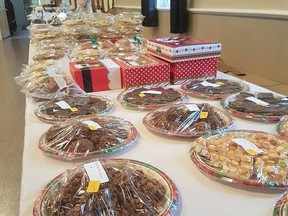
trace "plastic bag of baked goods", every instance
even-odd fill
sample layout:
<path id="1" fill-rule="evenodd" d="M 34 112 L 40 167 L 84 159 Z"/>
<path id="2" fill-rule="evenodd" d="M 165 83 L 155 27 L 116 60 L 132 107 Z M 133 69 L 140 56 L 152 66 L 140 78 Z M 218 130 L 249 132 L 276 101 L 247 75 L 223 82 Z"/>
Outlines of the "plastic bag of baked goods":
<path id="1" fill-rule="evenodd" d="M 39 141 L 39 148 L 50 155 L 60 158 L 71 160 L 76 159 L 80 159 L 114 152 L 124 148 L 131 144 L 137 138 L 137 132 L 135 127 L 129 122 L 118 117 L 110 116 L 103 116 L 91 117 L 93 113 L 92 108 L 90 114 L 87 107 L 87 113 L 82 112 L 82 117 L 86 115 L 85 118 L 68 120 L 54 125 L 47 131 L 42 136 Z M 72 118 L 74 113 L 72 111 L 70 117 Z M 77 116 L 75 113 L 75 117 L 79 116 L 79 112 Z M 83 108 L 78 106 L 79 109 Z M 57 111 L 61 113 L 61 110 Z M 98 113 L 94 113 L 94 115 Z"/>
<path id="2" fill-rule="evenodd" d="M 61 33 L 60 29 L 51 25 L 47 25 L 40 27 L 34 27 L 34 24 L 29 30 L 30 34 L 30 38 L 32 43 L 37 43 L 43 40 L 50 39 L 55 39 L 61 37 Z"/>
<path id="3" fill-rule="evenodd" d="M 287 187 L 288 175 L 288 160 L 287 151 L 288 142 L 282 138 L 266 132 L 249 130 L 232 130 L 216 135 L 198 138 L 193 143 L 190 151 L 192 160 L 200 170 L 206 170 L 205 174 L 213 176 L 232 183 L 261 187 L 267 187 L 282 188 Z"/>
<path id="4" fill-rule="evenodd" d="M 106 27 L 113 26 L 114 24 L 114 16 L 112 14 L 106 13 L 97 13 L 90 16 L 89 15 L 86 19 L 86 24 L 90 27 L 95 27 L 97 28 L 102 27 Z"/>
<path id="5" fill-rule="evenodd" d="M 139 55 L 142 51 L 141 46 L 142 48 L 141 44 L 140 44 L 133 39 L 126 37 L 121 39 L 120 39 L 115 42 L 115 47 L 109 52 L 109 56 L 119 57 L 135 55 Z"/>
<path id="6" fill-rule="evenodd" d="M 94 115 L 104 115 L 109 113 L 113 109 L 113 104 L 111 100 L 105 97 L 93 95 L 83 94 L 81 95 L 67 95 L 50 100 L 39 105 L 35 111 L 35 114 L 39 119 L 48 123 L 53 123 L 67 120 L 73 118 L 77 118 L 85 116 Z"/>
<path id="7" fill-rule="evenodd" d="M 88 41 L 84 42 L 78 44 L 73 50 L 70 56 L 74 61 L 89 60 L 94 60 L 100 58 L 102 59 L 106 57 L 110 52 L 115 47 L 113 43 L 108 40 L 100 41 L 99 42 L 96 38 L 92 38 Z"/>
<path id="8" fill-rule="evenodd" d="M 73 49 L 75 47 L 76 43 L 73 43 L 65 41 L 63 37 L 59 38 L 51 39 L 46 39 L 41 41 L 35 45 L 35 49 L 37 50 L 41 50 L 49 52 L 51 50 L 52 50 L 59 51 L 57 50 L 63 51 L 67 53 L 70 53 Z"/>
<path id="9" fill-rule="evenodd" d="M 70 39 L 76 42 L 86 41 L 91 39 L 92 38 L 96 38 L 100 36 L 100 34 L 99 30 L 95 28 L 89 27 L 86 25 L 78 25 L 74 26 L 68 26 L 63 28 L 63 34 Z"/>
<path id="10" fill-rule="evenodd" d="M 50 61 L 55 62 L 65 57 L 65 51 L 61 50 L 45 50 L 43 51 L 38 53 L 33 56 L 32 58 L 34 62 L 41 62 Z"/>
<path id="11" fill-rule="evenodd" d="M 24 70 L 20 75 L 20 76 L 15 77 L 15 80 L 17 84 L 23 87 L 24 86 L 28 83 L 32 83 L 42 78 L 40 77 L 46 77 L 51 75 L 49 74 L 53 74 L 66 75 L 67 73 L 66 71 L 56 65 L 49 65 L 51 66 L 47 66 L 44 70 L 44 68 L 38 68 L 37 70 L 31 69 L 29 67 Z"/>
<path id="12" fill-rule="evenodd" d="M 55 178 L 39 193 L 33 210 L 35 216 L 78 215 L 120 216 L 129 215 L 138 216 L 142 215 L 153 216 L 169 215 L 170 216 L 175 215 L 179 201 L 179 194 L 175 184 L 165 173 L 153 166 L 148 164 L 133 160 L 117 159 L 101 159 L 103 160 L 92 161 L 66 171 Z"/>
<path id="13" fill-rule="evenodd" d="M 31 98 L 36 102 L 39 102 L 54 99 L 52 98 L 57 98 L 66 95 L 78 95 L 85 94 L 85 93 L 75 82 L 69 75 L 65 75 L 51 74 L 47 76 L 38 77 L 40 78 L 27 83 L 26 84 L 22 89 L 21 91 Z"/>
<path id="14" fill-rule="evenodd" d="M 222 111 L 211 105 L 207 103 L 197 104 L 187 103 L 185 104 L 180 104 L 167 106 L 155 110 L 150 112 L 145 116 L 143 121 L 145 125 L 150 131 L 166 135 L 174 136 L 187 137 L 196 137 L 207 134 L 214 134 L 229 129 L 234 126 L 234 120 L 228 115 Z"/>

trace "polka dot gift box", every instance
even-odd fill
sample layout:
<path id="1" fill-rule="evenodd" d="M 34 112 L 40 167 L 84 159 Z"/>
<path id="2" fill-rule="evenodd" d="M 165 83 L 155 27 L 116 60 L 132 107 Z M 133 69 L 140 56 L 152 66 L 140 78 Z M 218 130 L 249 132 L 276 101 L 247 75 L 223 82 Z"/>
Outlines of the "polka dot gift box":
<path id="1" fill-rule="evenodd" d="M 135 56 L 118 57 L 114 59 L 117 64 L 121 67 L 121 72 L 122 86 L 125 88 L 142 85 L 147 86 L 165 86 L 170 84 L 170 67 L 169 63 L 167 63 L 152 56 L 146 55 L 138 55 L 140 56 L 133 55 Z"/>
<path id="2" fill-rule="evenodd" d="M 171 83 L 180 84 L 184 82 L 188 79 L 203 77 L 203 78 L 212 77 L 216 77 L 217 67 L 217 60 L 221 54 L 221 43 L 204 40 L 193 39 L 188 35 L 179 37 L 161 38 L 148 41 L 147 47 L 149 53 L 170 63 L 171 75 Z"/>

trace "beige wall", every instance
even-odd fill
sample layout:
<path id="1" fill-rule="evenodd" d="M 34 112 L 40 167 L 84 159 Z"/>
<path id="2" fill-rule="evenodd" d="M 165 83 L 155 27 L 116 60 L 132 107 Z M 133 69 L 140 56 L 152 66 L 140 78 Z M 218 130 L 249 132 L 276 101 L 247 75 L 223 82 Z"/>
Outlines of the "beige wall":
<path id="1" fill-rule="evenodd" d="M 267 18 L 230 15 L 215 15 L 197 14 L 190 11 L 189 20 L 189 34 L 196 38 L 214 40 L 222 42 L 222 58 L 227 64 L 234 67 L 240 71 L 257 75 L 275 81 L 288 84 L 288 15 L 286 19 Z M 168 11 L 159 11 L 159 27 L 155 28 L 145 28 L 144 32 L 145 38 L 165 37 L 174 35 L 169 33 L 170 29 L 169 18 L 170 12 Z M 123 9 L 126 11 L 129 9 Z"/>

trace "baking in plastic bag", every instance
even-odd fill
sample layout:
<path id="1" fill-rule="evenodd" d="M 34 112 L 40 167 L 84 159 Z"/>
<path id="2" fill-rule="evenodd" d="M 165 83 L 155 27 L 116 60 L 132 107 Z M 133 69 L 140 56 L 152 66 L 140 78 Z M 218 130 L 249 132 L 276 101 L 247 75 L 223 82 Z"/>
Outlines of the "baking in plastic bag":
<path id="1" fill-rule="evenodd" d="M 240 179 L 248 181 L 255 182 L 259 184 L 264 183 L 268 187 L 287 187 L 288 159 L 288 142 L 281 138 L 271 134 L 259 131 L 253 131 L 245 130 L 243 131 L 231 131 L 209 137 L 202 137 L 197 139 L 192 143 L 191 152 L 192 159 L 195 155 L 194 154 L 198 155 L 201 161 L 209 166 L 211 170 L 232 179 Z M 241 142 L 245 144 L 243 146 L 239 144 L 239 137 Z"/>
<path id="2" fill-rule="evenodd" d="M 88 163 L 68 171 L 57 177 L 41 192 L 34 204 L 34 216 L 75 215 L 124 216 L 133 215 L 138 216 L 142 215 L 153 216 L 167 215 L 171 216 L 175 214 L 179 198 L 175 184 L 164 173 L 150 165 L 135 161 L 120 159 L 102 160 Z M 89 170 L 96 170 L 101 170 L 101 179 L 96 184 L 100 183 L 99 187 L 90 187 L 95 185 L 92 176 L 89 175 Z"/>
<path id="3" fill-rule="evenodd" d="M 95 96 L 86 94 L 81 95 L 73 96 L 66 95 L 46 102 L 39 105 L 35 111 L 36 116 L 37 116 L 42 120 L 46 122 L 53 123 L 60 121 L 64 121 L 70 118 L 77 118 L 82 116 L 93 115 L 103 115 L 108 113 L 112 110 L 113 104 L 108 98 L 99 96 Z"/>
<path id="4" fill-rule="evenodd" d="M 145 116 L 144 121 L 145 126 L 150 130 L 168 135 L 181 136 L 198 136 L 206 134 L 214 134 L 230 128 L 234 126 L 234 120 L 229 116 L 211 105 L 207 103 L 201 104 L 183 104 L 166 106 L 155 110 L 150 112 Z"/>
<path id="5" fill-rule="evenodd" d="M 120 118 L 112 116 L 99 116 L 97 117 L 92 117 L 68 120 L 64 122 L 60 122 L 52 126 L 41 138 L 39 142 L 39 148 L 52 155 L 70 160 L 100 155 L 110 153 L 121 149 L 127 146 L 133 142 L 137 136 L 136 128 L 129 122 Z"/>

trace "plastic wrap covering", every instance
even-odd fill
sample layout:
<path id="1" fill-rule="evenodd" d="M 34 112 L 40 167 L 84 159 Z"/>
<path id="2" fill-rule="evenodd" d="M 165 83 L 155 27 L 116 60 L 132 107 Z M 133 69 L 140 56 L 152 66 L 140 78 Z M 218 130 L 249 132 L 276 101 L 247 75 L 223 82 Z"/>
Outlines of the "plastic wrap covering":
<path id="1" fill-rule="evenodd" d="M 85 25 L 79 25 L 75 26 L 71 26 L 63 27 L 63 34 L 70 39 L 76 42 L 86 41 L 91 39 L 92 38 L 96 38 L 100 36 L 100 33 L 98 29 L 94 28 L 89 28 Z"/>
<path id="2" fill-rule="evenodd" d="M 238 117 L 246 118 L 251 119 L 262 121 L 279 121 L 282 116 L 288 114 L 288 97 L 267 92 L 241 92 L 237 94 L 232 95 L 221 101 L 221 105 L 230 112 Z"/>
<path id="3" fill-rule="evenodd" d="M 98 40 L 94 38 L 89 41 L 83 42 L 84 43 L 79 43 L 79 45 L 75 47 L 71 54 L 71 56 L 74 61 L 89 60 L 93 60 L 93 61 L 99 58 L 102 59 L 107 57 L 110 51 L 114 49 L 114 47 L 115 47 L 113 43 L 107 40 L 103 41 L 96 41 Z"/>
<path id="4" fill-rule="evenodd" d="M 284 115 L 286 116 L 283 116 L 277 124 L 276 129 L 277 131 L 280 135 L 281 136 L 287 140 L 288 140 L 288 115 Z"/>
<path id="5" fill-rule="evenodd" d="M 65 54 L 66 53 L 62 50 L 47 50 L 43 51 L 33 56 L 32 58 L 34 62 L 39 62 L 52 61 L 56 62 L 56 61 L 61 59 L 64 58 Z"/>
<path id="6" fill-rule="evenodd" d="M 121 118 L 110 116 L 97 116 L 99 117 L 94 117 L 70 120 L 53 125 L 46 133 L 44 133 L 39 142 L 39 148 L 53 156 L 70 160 L 75 159 L 79 159 L 111 153 L 122 149 L 133 143 L 137 136 L 136 128 L 129 122 Z"/>
<path id="7" fill-rule="evenodd" d="M 108 160 L 103 160 L 87 163 L 65 172 L 53 179 L 40 193 L 34 205 L 34 216 L 75 215 L 120 216 L 131 215 L 136 216 L 140 215 L 155 216 L 170 216 L 175 215 L 179 199 L 177 188 L 171 179 L 164 173 L 158 169 L 150 165 L 137 161 L 121 159 L 112 159 Z M 89 173 L 96 172 L 100 177 L 94 176 Z"/>
<path id="8" fill-rule="evenodd" d="M 86 22 L 87 25 L 91 27 L 97 27 L 95 28 L 102 27 L 110 27 L 114 25 L 114 16 L 112 14 L 106 13 L 95 13 L 97 14 L 93 14 L 93 16 L 91 16 L 87 17 Z"/>
<path id="9" fill-rule="evenodd" d="M 145 116 L 143 120 L 144 124 L 150 131 L 166 135 L 174 136 L 187 137 L 196 137 L 207 134 L 215 134 L 228 129 L 234 126 L 234 120 L 229 116 L 220 110 L 207 103 L 199 104 L 180 104 L 167 106 L 151 111 Z"/>
<path id="10" fill-rule="evenodd" d="M 159 108 L 159 107 L 173 103 L 174 104 L 180 103 L 184 100 L 184 95 L 179 92 L 178 91 L 171 88 L 156 87 L 152 88 L 144 87 L 138 87 L 136 88 L 128 89 L 119 94 L 118 99 L 121 104 L 126 108 L 130 109 L 145 110 L 149 110 Z"/>
<path id="11" fill-rule="evenodd" d="M 287 209 L 288 201 L 288 191 L 287 191 L 283 193 L 282 193 L 280 197 L 278 199 L 274 206 L 273 211 L 273 212 L 272 216 L 286 216 L 288 213 L 288 207 Z"/>
<path id="12" fill-rule="evenodd" d="M 78 95 L 85 94 L 85 93 L 74 81 L 70 76 L 66 75 L 59 75 L 55 74 L 53 75 L 43 76 L 38 79 L 26 83 L 26 84 L 21 91 L 31 98 L 36 102 L 39 102 L 54 99 L 52 98 L 57 98 L 66 95 Z"/>
<path id="13" fill-rule="evenodd" d="M 51 26 L 53 25 L 42 25 L 38 27 L 34 25 L 29 28 L 30 34 L 30 38 L 32 43 L 37 43 L 41 41 L 41 40 L 52 39 L 58 38 L 61 37 L 61 31 L 56 27 Z"/>
<path id="14" fill-rule="evenodd" d="M 191 148 L 191 157 L 195 164 L 205 173 L 219 178 L 225 181 L 240 184 L 261 187 L 287 187 L 288 183 L 287 175 L 288 169 L 288 142 L 281 138 L 271 134 L 259 131 L 253 131 L 245 130 L 243 131 L 231 131 L 221 134 L 208 137 L 202 137 L 194 141 Z"/>
<path id="15" fill-rule="evenodd" d="M 68 73 L 55 65 L 50 65 L 52 66 L 47 66 L 44 70 L 43 66 L 42 68 L 32 69 L 28 67 L 24 69 L 20 75 L 20 76 L 15 77 L 15 80 L 17 84 L 23 87 L 27 84 L 36 82 L 43 77 L 51 76 L 49 75 L 52 74 L 64 75 Z"/>
<path id="16" fill-rule="evenodd" d="M 122 12 L 115 16 L 115 21 L 117 24 L 126 26 L 131 25 L 141 25 L 143 21 L 144 17 L 142 14 L 135 12 Z"/>
<path id="17" fill-rule="evenodd" d="M 112 110 L 113 104 L 108 98 L 99 96 L 90 96 L 86 94 L 79 96 L 66 96 L 49 101 L 39 105 L 35 111 L 36 116 L 42 120 L 49 123 L 54 123 L 58 121 L 64 121 L 71 118 L 76 118 L 85 116 L 90 115 L 98 115 L 102 114 L 103 115 L 108 113 Z"/>
<path id="18" fill-rule="evenodd" d="M 182 83 L 181 89 L 190 96 L 195 97 L 214 99 L 219 99 L 224 98 L 232 94 L 234 94 L 242 91 L 246 91 L 250 88 L 242 81 L 229 80 L 221 79 L 209 79 L 205 80 L 192 80 L 183 84 Z"/>
<path id="19" fill-rule="evenodd" d="M 44 50 L 49 52 L 51 50 L 59 50 L 63 51 L 67 53 L 70 53 L 75 46 L 76 44 L 75 42 L 74 44 L 69 42 L 69 43 L 66 42 L 62 36 L 61 38 L 49 39 L 47 39 L 43 40 L 36 44 L 36 50 Z"/>
<path id="20" fill-rule="evenodd" d="M 142 38 L 137 37 L 131 38 L 126 37 L 121 39 L 120 39 L 115 42 L 115 47 L 109 52 L 109 56 L 115 57 L 119 57 L 130 56 L 136 58 L 137 56 L 146 52 L 146 48 L 145 43 L 146 45 L 146 40 Z"/>
<path id="21" fill-rule="evenodd" d="M 72 16 L 74 17 L 70 17 L 63 21 L 62 20 L 63 26 L 77 26 L 84 25 L 85 23 L 84 19 L 81 18 L 77 16 Z"/>

